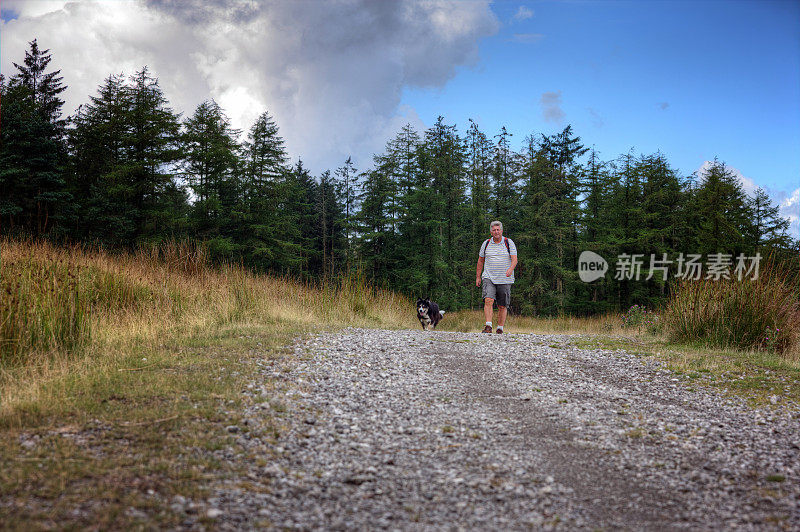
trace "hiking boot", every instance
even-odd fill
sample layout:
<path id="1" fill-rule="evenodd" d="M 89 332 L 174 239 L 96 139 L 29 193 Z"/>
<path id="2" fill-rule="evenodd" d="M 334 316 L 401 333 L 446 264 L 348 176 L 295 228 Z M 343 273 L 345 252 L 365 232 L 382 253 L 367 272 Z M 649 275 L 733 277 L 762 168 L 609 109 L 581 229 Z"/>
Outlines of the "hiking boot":
<path id="1" fill-rule="evenodd" d="M 498 328 L 496 332 L 497 334 L 501 334 L 503 333 L 503 329 Z"/>
<path id="2" fill-rule="evenodd" d="M 490 325 L 486 325 L 483 330 L 482 332 L 485 333 L 490 333 L 492 332 L 492 328 Z"/>

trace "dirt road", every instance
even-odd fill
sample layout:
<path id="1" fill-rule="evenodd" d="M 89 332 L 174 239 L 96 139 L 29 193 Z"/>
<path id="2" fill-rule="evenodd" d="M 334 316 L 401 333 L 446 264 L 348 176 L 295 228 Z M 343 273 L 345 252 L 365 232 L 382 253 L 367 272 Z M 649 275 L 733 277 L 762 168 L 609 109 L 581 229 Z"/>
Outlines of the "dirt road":
<path id="1" fill-rule="evenodd" d="M 552 335 L 492 334 L 352 329 L 306 339 L 295 346 L 295 361 L 283 368 L 265 367 L 264 374 L 286 382 L 284 395 L 244 413 L 254 421 L 265 408 L 278 409 L 291 428 L 266 461 L 253 461 L 249 474 L 263 489 L 222 486 L 208 502 L 217 511 L 221 528 L 260 526 L 294 529 L 470 529 L 493 530 L 536 529 L 800 529 L 800 413 L 788 406 L 756 411 L 697 382 L 677 377 L 647 357 L 620 351 L 578 348 L 574 337 Z M 240 444 L 254 446 L 255 442 L 243 433 Z"/>

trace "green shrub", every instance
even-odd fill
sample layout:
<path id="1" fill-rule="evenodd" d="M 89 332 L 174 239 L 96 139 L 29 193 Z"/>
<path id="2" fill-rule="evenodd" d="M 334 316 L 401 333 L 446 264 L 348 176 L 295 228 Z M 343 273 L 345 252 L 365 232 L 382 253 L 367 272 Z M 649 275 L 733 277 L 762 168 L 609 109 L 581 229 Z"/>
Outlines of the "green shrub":
<path id="1" fill-rule="evenodd" d="M 798 304 L 797 275 L 790 267 L 780 266 L 768 258 L 762 266 L 758 280 L 746 278 L 739 280 L 734 277 L 730 279 L 683 281 L 675 289 L 664 314 L 664 322 L 671 339 L 684 342 L 695 342 L 714 347 L 761 350 L 783 353 L 793 348 L 798 342 L 800 314 Z"/>

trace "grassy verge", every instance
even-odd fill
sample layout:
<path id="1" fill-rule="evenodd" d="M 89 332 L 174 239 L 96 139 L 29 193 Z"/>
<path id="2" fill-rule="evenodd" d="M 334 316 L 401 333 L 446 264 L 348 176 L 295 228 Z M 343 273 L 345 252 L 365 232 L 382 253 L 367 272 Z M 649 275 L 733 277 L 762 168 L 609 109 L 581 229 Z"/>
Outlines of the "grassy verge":
<path id="1" fill-rule="evenodd" d="M 671 340 L 667 334 L 652 334 L 647 332 L 647 328 L 626 326 L 624 316 L 608 315 L 591 318 L 551 318 L 509 317 L 506 327 L 508 333 L 564 334 L 573 336 L 569 343 L 581 348 L 618 349 L 653 357 L 665 363 L 669 369 L 697 385 L 711 386 L 725 393 L 742 397 L 755 406 L 781 404 L 790 401 L 800 405 L 800 353 L 796 350 L 781 354 L 759 350 L 741 350 L 716 348 Z M 484 322 L 483 313 L 479 311 L 448 312 L 438 329 L 465 332 L 479 332 Z"/>
<path id="2" fill-rule="evenodd" d="M 410 302 L 389 293 L 375 291 L 353 277 L 321 287 L 308 286 L 290 280 L 253 275 L 233 267 L 217 269 L 206 266 L 200 250 L 182 245 L 121 256 L 55 248 L 48 245 L 1 241 L 0 285 L 5 294 L 0 308 L 0 510 L 3 529 L 82 528 L 167 528 L 179 525 L 180 514 L 170 509 L 174 499 L 202 500 L 215 480 L 236 477 L 242 458 L 228 425 L 254 432 L 263 445 L 259 457 L 269 456 L 269 447 L 282 437 L 281 408 L 266 409 L 258 427 L 246 426 L 235 417 L 248 402 L 269 402 L 271 392 L 279 393 L 275 383 L 259 375 L 259 364 L 279 368 L 290 362 L 291 353 L 282 348 L 296 336 L 325 327 L 351 325 L 393 327 L 414 326 Z M 257 378 L 262 385 L 261 394 L 242 394 L 243 389 Z M 214 521 L 196 508 L 198 523 Z M 220 453 L 232 453 L 240 459 L 223 460 Z"/>

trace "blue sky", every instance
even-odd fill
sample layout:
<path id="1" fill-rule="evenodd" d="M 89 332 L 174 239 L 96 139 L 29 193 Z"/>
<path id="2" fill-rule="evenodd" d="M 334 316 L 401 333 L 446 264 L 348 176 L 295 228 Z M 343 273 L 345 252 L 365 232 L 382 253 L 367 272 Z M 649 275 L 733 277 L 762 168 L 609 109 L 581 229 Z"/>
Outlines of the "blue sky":
<path id="1" fill-rule="evenodd" d="M 588 146 L 595 146 L 603 158 L 613 158 L 633 148 L 637 153 L 663 152 L 675 167 L 687 175 L 716 156 L 762 186 L 789 193 L 800 185 L 800 2 L 667 2 L 502 2 L 491 5 L 501 23 L 500 31 L 479 43 L 480 61 L 473 67 L 459 67 L 457 75 L 440 89 L 406 88 L 402 102 L 415 109 L 425 123 L 432 123 L 439 113 L 463 130 L 472 117 L 486 133 L 496 134 L 504 124 L 514 135 L 514 144 L 520 146 L 528 133 L 554 133 L 570 123 Z M 560 93 L 562 120 L 545 119 L 540 97 L 546 92 Z"/>
<path id="2" fill-rule="evenodd" d="M 214 98 L 228 114 L 234 126 L 246 131 L 262 111 L 269 111 L 280 128 L 292 160 L 300 158 L 316 175 L 339 166 L 351 156 L 360 170 L 372 166 L 372 157 L 409 122 L 420 131 L 433 125 L 439 114 L 463 133 L 472 117 L 487 135 L 494 135 L 505 125 L 513 134 L 512 145 L 520 149 L 527 134 L 557 132 L 568 124 L 607 161 L 627 152 L 650 154 L 660 150 L 685 177 L 717 157 L 728 164 L 749 192 L 762 185 L 792 223 L 792 235 L 800 237 L 800 1 L 630 1 L 346 0 L 195 0 L 188 2 L 152 0 L 3 0 L 0 21 L 0 73 L 13 74 L 32 38 L 54 55 L 51 67 L 61 69 L 68 89 L 64 94 L 66 114 L 88 101 L 109 74 L 130 74 L 146 65 L 175 109 L 188 117 L 202 100 Z"/>

